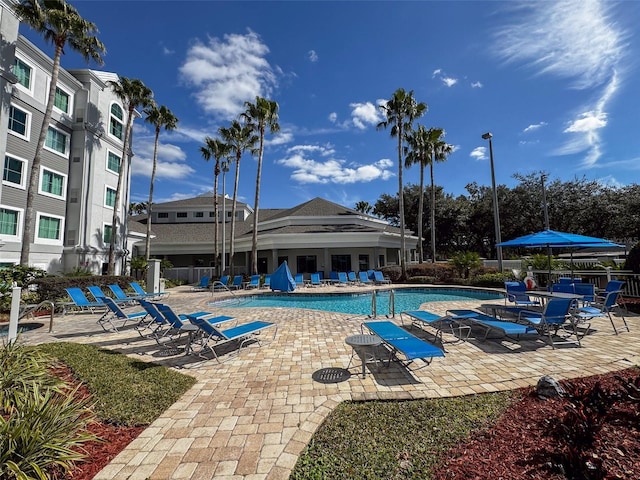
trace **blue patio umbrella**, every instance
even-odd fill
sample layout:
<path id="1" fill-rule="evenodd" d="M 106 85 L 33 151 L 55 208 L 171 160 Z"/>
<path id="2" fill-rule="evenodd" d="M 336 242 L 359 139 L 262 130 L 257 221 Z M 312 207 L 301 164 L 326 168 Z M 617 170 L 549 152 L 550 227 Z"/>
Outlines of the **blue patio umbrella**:
<path id="1" fill-rule="evenodd" d="M 564 232 L 561 232 L 547 229 L 542 231 L 526 235 L 500 243 L 499 246 L 506 247 L 548 248 L 549 266 L 549 280 L 551 276 L 551 262 L 550 260 L 552 248 L 584 248 L 588 247 L 609 248 L 624 248 L 624 246 L 613 243 L 606 239 Z M 572 258 L 571 263 L 573 267 Z"/>

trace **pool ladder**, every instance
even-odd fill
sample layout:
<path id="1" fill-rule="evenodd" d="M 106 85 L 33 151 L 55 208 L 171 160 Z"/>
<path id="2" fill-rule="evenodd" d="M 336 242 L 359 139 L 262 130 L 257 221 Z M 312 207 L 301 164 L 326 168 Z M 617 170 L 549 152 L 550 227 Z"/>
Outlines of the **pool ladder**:
<path id="1" fill-rule="evenodd" d="M 386 316 L 388 318 L 395 318 L 395 291 L 392 289 L 389 296 L 389 310 Z M 375 289 L 372 293 L 371 312 L 371 318 L 377 318 L 377 300 L 376 293 Z"/>

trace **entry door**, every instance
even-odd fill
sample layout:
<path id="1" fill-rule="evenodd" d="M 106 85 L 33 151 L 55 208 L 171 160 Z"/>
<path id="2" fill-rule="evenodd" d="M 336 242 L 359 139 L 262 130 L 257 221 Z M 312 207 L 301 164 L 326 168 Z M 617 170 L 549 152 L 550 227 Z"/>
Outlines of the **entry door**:
<path id="1" fill-rule="evenodd" d="M 261 258 L 259 257 L 257 261 L 257 269 L 259 274 L 267 274 L 268 272 L 268 265 L 267 258 Z"/>

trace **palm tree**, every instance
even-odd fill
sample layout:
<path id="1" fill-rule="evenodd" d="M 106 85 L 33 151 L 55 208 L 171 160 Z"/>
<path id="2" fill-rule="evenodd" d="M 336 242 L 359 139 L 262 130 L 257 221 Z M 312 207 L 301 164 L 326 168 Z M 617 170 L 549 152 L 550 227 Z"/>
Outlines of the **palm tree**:
<path id="1" fill-rule="evenodd" d="M 154 184 L 157 166 L 157 162 L 159 139 L 160 132 L 163 127 L 167 131 L 173 130 L 177 127 L 178 119 L 167 107 L 163 105 L 158 108 L 154 103 L 144 110 L 146 116 L 145 121 L 155 126 L 155 136 L 153 160 L 149 191 L 149 197 L 147 211 L 147 221 L 145 251 L 145 259 L 148 263 L 150 256 L 150 241 L 151 233 L 153 196 Z"/>
<path id="2" fill-rule="evenodd" d="M 431 158 L 429 162 L 430 170 L 431 192 L 431 235 L 432 257 L 432 262 L 435 263 L 436 259 L 436 237 L 435 214 L 435 204 L 436 198 L 435 194 L 434 173 L 434 162 L 445 162 L 453 150 L 453 146 L 444 141 L 445 130 L 438 128 L 430 128 L 427 133 Z"/>
<path id="3" fill-rule="evenodd" d="M 278 120 L 278 103 L 261 97 L 256 97 L 255 105 L 249 102 L 245 102 L 246 111 L 241 114 L 241 118 L 245 120 L 247 126 L 251 128 L 253 132 L 257 134 L 259 138 L 258 157 L 254 206 L 254 210 L 252 240 L 251 270 L 252 274 L 257 274 L 257 229 L 259 213 L 259 201 L 262 165 L 263 157 L 265 132 L 267 127 L 272 134 L 277 132 L 281 129 Z"/>
<path id="4" fill-rule="evenodd" d="M 215 158 L 214 171 L 214 182 L 213 186 L 214 208 L 215 225 L 214 234 L 214 264 L 217 269 L 219 262 L 218 244 L 219 228 L 220 224 L 218 210 L 218 180 L 221 170 L 221 160 L 228 157 L 231 152 L 230 146 L 217 138 L 212 138 L 207 136 L 205 139 L 205 145 L 200 147 L 200 151 L 204 159 L 208 162 L 211 158 Z M 226 212 L 223 212 L 223 221 L 227 220 L 224 216 Z"/>
<path id="5" fill-rule="evenodd" d="M 124 134 L 123 146 L 113 212 L 108 264 L 108 274 L 113 276 L 115 269 L 115 245 L 117 237 L 118 213 L 122 191 L 123 178 L 123 174 L 125 158 L 128 162 L 130 158 L 129 151 L 129 145 L 132 125 L 135 113 L 135 109 L 140 106 L 146 108 L 154 104 L 152 90 L 145 86 L 141 80 L 137 79 L 130 79 L 126 77 L 122 77 L 117 81 L 107 81 L 113 92 L 122 102 L 127 112 L 127 121 Z"/>
<path id="6" fill-rule="evenodd" d="M 401 261 L 402 278 L 406 278 L 407 274 L 406 264 L 405 223 L 404 208 L 403 185 L 403 168 L 402 156 L 403 150 L 402 146 L 407 133 L 411 132 L 413 121 L 417 118 L 421 117 L 427 110 L 427 105 L 422 102 L 417 102 L 413 96 L 413 90 L 407 93 L 404 89 L 400 88 L 393 93 L 392 98 L 379 106 L 386 119 L 381 122 L 377 125 L 377 129 L 386 128 L 391 125 L 390 137 L 397 137 L 398 141 L 397 152 L 398 156 L 399 208 L 401 244 Z"/>
<path id="7" fill-rule="evenodd" d="M 54 47 L 53 63 L 46 107 L 31 167 L 29 180 L 26 193 L 26 205 L 24 215 L 23 238 L 20 257 L 20 264 L 25 266 L 29 264 L 30 247 L 33 240 L 34 228 L 33 219 L 34 215 L 33 206 L 39 183 L 39 174 L 42 150 L 45 143 L 54 104 L 61 59 L 64 49 L 68 45 L 73 50 L 81 54 L 87 63 L 93 59 L 99 66 L 103 64 L 102 56 L 106 51 L 104 45 L 95 35 L 98 31 L 95 24 L 82 18 L 74 7 L 68 4 L 63 0 L 23 0 L 12 7 L 22 22 L 26 23 L 44 37 L 45 41 L 50 42 Z"/>
<path id="8" fill-rule="evenodd" d="M 355 206 L 355 210 L 362 213 L 369 215 L 372 212 L 373 208 L 367 201 L 358 201 Z"/>
<path id="9" fill-rule="evenodd" d="M 234 272 L 234 252 L 235 230 L 236 215 L 240 160 L 245 150 L 252 148 L 258 140 L 257 136 L 253 135 L 253 129 L 247 125 L 242 125 L 238 120 L 233 120 L 229 128 L 219 127 L 219 133 L 223 140 L 228 144 L 232 154 L 235 154 L 235 178 L 232 207 L 231 230 L 229 256 L 230 254 L 229 267 L 229 271 L 232 276 Z"/>

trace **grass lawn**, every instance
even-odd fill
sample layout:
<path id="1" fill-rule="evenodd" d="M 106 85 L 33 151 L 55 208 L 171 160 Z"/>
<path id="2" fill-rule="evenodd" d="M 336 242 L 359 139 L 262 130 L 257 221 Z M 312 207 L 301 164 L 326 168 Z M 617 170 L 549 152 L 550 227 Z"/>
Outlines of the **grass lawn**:
<path id="1" fill-rule="evenodd" d="M 117 425 L 133 426 L 138 425 L 148 425 L 177 400 L 196 382 L 194 378 L 156 364 L 139 361 L 115 352 L 90 345 L 71 343 L 52 343 L 33 347 L 61 361 L 73 370 L 77 376 L 90 390 L 95 403 L 94 412 L 103 421 Z"/>
<path id="2" fill-rule="evenodd" d="M 407 401 L 371 402 L 347 402 L 340 405 L 327 419 L 314 435 L 310 443 L 300 457 L 290 478 L 295 480 L 326 479 L 379 479 L 430 478 L 430 471 L 439 461 L 444 451 L 469 435 L 473 431 L 481 428 L 496 420 L 511 402 L 514 394 L 510 391 L 502 393 L 475 395 L 463 397 Z"/>

